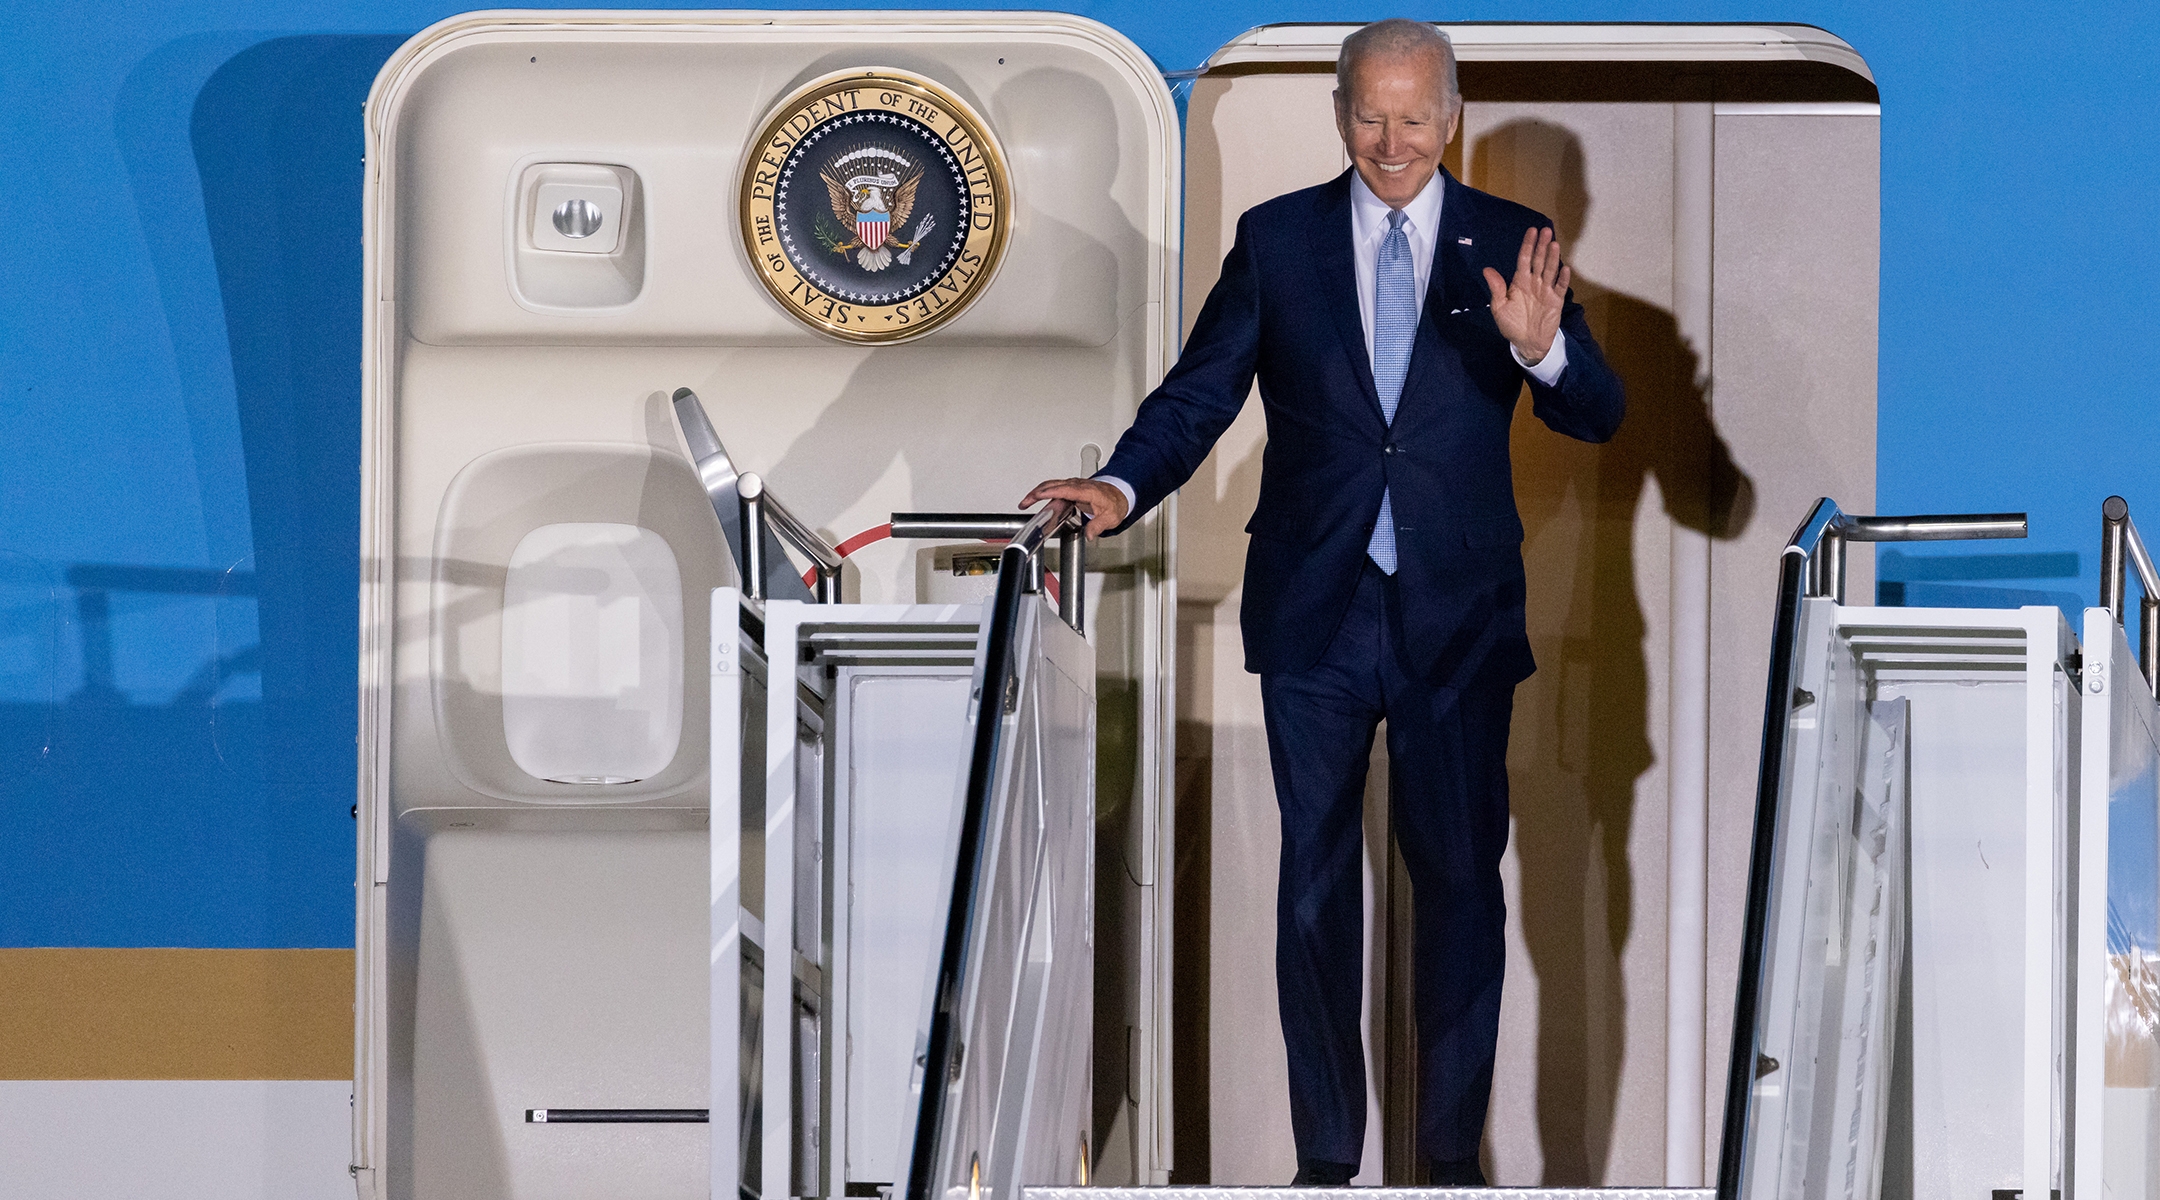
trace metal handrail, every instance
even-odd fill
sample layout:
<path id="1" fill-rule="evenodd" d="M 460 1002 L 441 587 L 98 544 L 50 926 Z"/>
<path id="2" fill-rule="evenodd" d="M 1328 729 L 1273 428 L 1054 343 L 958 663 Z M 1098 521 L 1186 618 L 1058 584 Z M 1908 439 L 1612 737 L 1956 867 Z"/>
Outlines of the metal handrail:
<path id="1" fill-rule="evenodd" d="M 2102 606 L 2110 609 L 2119 626 L 2125 624 L 2126 592 L 2125 560 L 2135 567 L 2141 584 L 2139 666 L 2150 687 L 2156 687 L 2156 672 L 2160 672 L 2160 575 L 2129 512 L 2127 503 L 2121 496 L 2110 496 L 2103 502 L 2103 539 L 2100 570 L 2100 597 Z"/>
<path id="2" fill-rule="evenodd" d="M 892 538 L 955 540 L 969 539 L 1008 540 L 1016 536 L 1034 518 L 1035 514 L 922 513 L 911 512 L 891 514 Z"/>
<path id="3" fill-rule="evenodd" d="M 2026 515 L 2017 513 L 1897 516 L 1864 516 L 1844 514 L 1827 498 L 1818 502 L 1817 511 L 1827 502 L 1831 509 L 1818 528 L 1816 539 L 1807 546 L 1811 567 L 1809 596 L 1829 596 L 1844 604 L 1845 548 L 1847 542 L 1902 542 L 2020 538 L 2028 536 Z M 1796 541 L 1816 518 L 1814 512 L 1795 535 Z M 1786 553 L 1791 553 L 1796 545 L 1789 542 Z"/>
<path id="4" fill-rule="evenodd" d="M 683 386 L 672 393 L 672 407 L 686 446 L 719 524 L 730 555 L 745 580 L 744 593 L 760 599 L 791 599 L 814 598 L 813 594 L 792 571 L 782 572 L 775 578 L 767 578 L 767 564 L 771 558 L 763 536 L 748 539 L 743 532 L 743 506 L 738 490 L 741 477 L 693 390 Z M 750 569 L 753 556 L 757 562 L 757 570 Z"/>
<path id="5" fill-rule="evenodd" d="M 1845 543 L 2024 538 L 2029 526 L 2025 513 L 1864 517 L 1843 513 L 1832 498 L 1819 498 L 1795 531 L 1780 556 L 1780 581 L 1773 627 L 1750 868 L 1717 1184 L 1718 1200 L 1739 1200 L 1745 1163 L 1744 1155 L 1759 1057 L 1759 1024 L 1770 893 L 1776 860 L 1776 835 L 1787 738 L 1795 705 L 1797 636 L 1803 600 L 1824 597 L 1843 604 Z"/>
<path id="6" fill-rule="evenodd" d="M 1041 519 L 1041 514 L 918 513 L 892 513 L 890 537 L 904 539 L 1009 541 L 1018 537 L 1030 522 Z M 1086 617 L 1085 572 L 1086 541 L 1084 520 L 1069 517 L 1057 526 L 1060 554 L 1057 602 L 1060 616 L 1077 631 L 1084 634 Z M 1027 591 L 1041 590 L 1043 569 L 1039 554 L 1030 560 Z"/>
<path id="7" fill-rule="evenodd" d="M 759 474 L 745 471 L 735 481 L 745 530 L 754 530 L 758 536 L 746 537 L 745 595 L 754 600 L 765 600 L 765 573 L 763 536 L 768 530 L 811 561 L 818 580 L 813 591 L 816 603 L 838 602 L 838 578 L 843 560 L 835 550 L 772 495 Z"/>
<path id="8" fill-rule="evenodd" d="M 1054 499 L 1014 532 L 1000 554 L 1000 567 L 986 638 L 952 889 L 933 993 L 933 1003 L 922 1063 L 921 1092 L 905 1191 L 906 1200 L 937 1200 L 934 1176 L 950 1082 L 959 1068 L 957 1009 L 970 964 L 970 934 L 980 890 L 987 819 L 1003 747 L 1003 718 L 1018 703 L 1013 643 L 1035 564 L 1052 534 L 1066 535 L 1081 520 L 1077 505 Z M 894 515 L 897 531 L 905 514 Z"/>

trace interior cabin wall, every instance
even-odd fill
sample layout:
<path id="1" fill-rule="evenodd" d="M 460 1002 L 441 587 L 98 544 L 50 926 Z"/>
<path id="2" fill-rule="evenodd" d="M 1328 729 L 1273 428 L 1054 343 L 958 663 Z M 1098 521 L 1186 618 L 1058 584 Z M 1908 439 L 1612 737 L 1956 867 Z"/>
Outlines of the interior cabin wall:
<path id="1" fill-rule="evenodd" d="M 1777 552 L 1807 503 L 1826 493 L 1859 512 L 1873 501 L 1876 122 L 1852 107 L 1713 110 L 1714 90 L 1661 80 L 1645 100 L 1591 88 L 1479 87 L 1466 70 L 1464 125 L 1445 161 L 1462 181 L 1546 212 L 1566 249 L 1589 323 L 1629 390 L 1629 417 L 1612 443 L 1593 447 L 1553 434 L 1520 408 L 1513 443 L 1537 674 L 1518 689 L 1509 758 L 1514 834 L 1503 868 L 1509 894 L 1508 979 L 1487 1143 L 1496 1184 L 1655 1185 L 1667 1182 L 1667 853 L 1676 743 L 1706 756 L 1677 786 L 1709 776 L 1709 927 L 1703 1063 L 1704 1171 L 1714 1170 L 1733 988 Z M 1179 511 L 1181 962 L 1206 945 L 1207 978 L 1178 981 L 1185 1044 L 1205 1048 L 1205 1062 L 1181 1068 L 1179 1177 L 1225 1184 L 1283 1183 L 1295 1170 L 1272 970 L 1278 829 L 1256 678 L 1244 672 L 1237 622 L 1247 520 L 1256 498 L 1265 421 L 1251 403 L 1181 494 Z M 1189 329 L 1234 238 L 1237 214 L 1266 198 L 1328 179 L 1348 166 L 1330 115 L 1331 72 L 1283 70 L 1202 76 L 1189 97 L 1184 316 Z M 1414 1152 L 1387 1139 L 1382 1093 L 1400 1107 L 1405 978 L 1390 978 L 1388 943 L 1403 944 L 1401 869 L 1384 834 L 1385 753 L 1377 753 L 1368 792 L 1368 1025 L 1379 1025 L 1363 1182 L 1407 1182 Z M 1855 555 L 1850 594 L 1868 594 L 1871 563 Z M 1676 662 L 1694 685 L 1675 689 Z"/>

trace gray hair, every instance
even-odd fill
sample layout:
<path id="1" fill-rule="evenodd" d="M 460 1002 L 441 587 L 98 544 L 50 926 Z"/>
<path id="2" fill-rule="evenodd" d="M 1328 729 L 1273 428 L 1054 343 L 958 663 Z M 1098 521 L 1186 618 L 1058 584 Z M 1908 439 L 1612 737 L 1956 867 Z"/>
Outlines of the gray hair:
<path id="1" fill-rule="evenodd" d="M 1444 101 L 1450 111 L 1460 106 L 1456 58 L 1449 36 L 1431 24 L 1404 18 L 1389 18 L 1362 26 L 1343 40 L 1336 67 L 1337 86 L 1343 101 L 1347 101 L 1354 69 L 1364 60 L 1373 57 L 1403 57 L 1437 52 L 1443 64 Z"/>

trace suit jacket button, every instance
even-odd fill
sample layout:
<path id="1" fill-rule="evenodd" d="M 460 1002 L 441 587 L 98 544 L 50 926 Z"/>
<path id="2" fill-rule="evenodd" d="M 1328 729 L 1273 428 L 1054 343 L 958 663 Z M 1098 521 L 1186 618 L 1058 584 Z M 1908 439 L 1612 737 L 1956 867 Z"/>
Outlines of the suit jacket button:
<path id="1" fill-rule="evenodd" d="M 1387 443 L 1383 445 L 1383 454 L 1392 455 L 1396 452 L 1396 446 L 1392 443 Z"/>

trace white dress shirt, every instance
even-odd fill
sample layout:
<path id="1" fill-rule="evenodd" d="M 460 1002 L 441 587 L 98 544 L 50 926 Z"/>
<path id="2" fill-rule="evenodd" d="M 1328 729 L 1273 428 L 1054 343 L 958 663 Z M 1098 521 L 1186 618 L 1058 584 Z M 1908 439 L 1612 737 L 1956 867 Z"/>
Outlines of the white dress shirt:
<path id="1" fill-rule="evenodd" d="M 1353 256 L 1368 365 L 1372 362 L 1375 342 L 1375 305 L 1377 256 L 1389 230 L 1390 207 L 1373 193 L 1360 174 L 1353 171 L 1351 183 Z M 1402 210 L 1407 218 L 1402 226 L 1409 240 L 1415 277 L 1414 285 L 1421 311 L 1430 280 L 1445 193 L 1444 178 L 1437 171 L 1427 185 Z M 1549 386 L 1555 382 L 1566 366 L 1565 334 L 1557 334 L 1545 357 L 1532 366 L 1511 344 L 1510 351 L 1519 365 L 1539 382 Z"/>
<path id="2" fill-rule="evenodd" d="M 1351 229 L 1357 292 L 1369 369 L 1375 347 L 1375 305 L 1377 257 L 1388 232 L 1390 207 L 1373 193 L 1359 173 L 1351 171 Z M 1414 288 L 1421 310 L 1430 280 L 1445 193 L 1444 177 L 1437 171 L 1429 182 L 1402 210 L 1407 215 L 1403 227 L 1409 241 L 1414 271 Z M 1537 364 L 1529 364 L 1512 344 L 1510 354 L 1534 380 L 1550 386 L 1559 378 L 1567 363 L 1565 333 L 1557 333 L 1546 355 Z M 1115 487 L 1124 497 L 1128 515 L 1137 503 L 1135 490 L 1124 479 L 1100 474 L 1096 478 Z"/>

